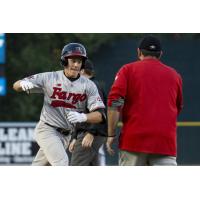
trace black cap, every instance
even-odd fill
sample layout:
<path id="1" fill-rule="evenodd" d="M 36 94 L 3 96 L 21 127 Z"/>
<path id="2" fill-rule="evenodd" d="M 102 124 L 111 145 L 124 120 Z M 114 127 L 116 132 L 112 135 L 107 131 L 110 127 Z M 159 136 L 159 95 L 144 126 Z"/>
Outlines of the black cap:
<path id="1" fill-rule="evenodd" d="M 160 40 L 155 37 L 151 36 L 147 36 L 143 38 L 139 45 L 139 49 L 142 50 L 144 50 L 154 52 L 160 52 L 162 50 Z"/>
<path id="2" fill-rule="evenodd" d="M 92 60 L 87 59 L 85 63 L 84 69 L 91 70 L 89 71 L 94 71 L 94 66 L 92 62 L 90 61 Z"/>

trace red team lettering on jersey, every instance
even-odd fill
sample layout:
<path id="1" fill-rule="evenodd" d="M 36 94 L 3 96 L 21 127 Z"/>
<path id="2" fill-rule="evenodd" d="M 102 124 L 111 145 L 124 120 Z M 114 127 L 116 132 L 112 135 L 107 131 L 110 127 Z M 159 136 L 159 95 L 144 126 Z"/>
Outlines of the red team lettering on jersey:
<path id="1" fill-rule="evenodd" d="M 74 93 L 68 93 L 64 91 L 62 91 L 62 88 L 57 87 L 53 87 L 53 91 L 54 89 L 52 96 L 49 97 L 53 99 L 57 99 L 59 100 L 54 100 L 51 102 L 51 106 L 56 107 L 74 108 L 76 108 L 76 106 L 71 104 L 75 104 L 80 101 L 81 102 L 85 100 L 86 100 L 87 96 L 86 94 Z M 61 100 L 65 100 L 69 101 L 69 103 L 64 101 Z"/>

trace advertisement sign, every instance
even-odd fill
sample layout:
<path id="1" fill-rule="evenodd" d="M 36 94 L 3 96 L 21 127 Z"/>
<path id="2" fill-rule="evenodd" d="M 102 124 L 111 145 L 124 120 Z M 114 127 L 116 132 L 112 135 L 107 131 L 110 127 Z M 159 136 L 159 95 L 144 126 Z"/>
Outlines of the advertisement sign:
<path id="1" fill-rule="evenodd" d="M 6 78 L 4 77 L 0 77 L 0 96 L 5 96 L 6 94 Z"/>
<path id="2" fill-rule="evenodd" d="M 4 33 L 0 33 L 0 64 L 4 64 L 5 62 L 5 34 Z"/>
<path id="3" fill-rule="evenodd" d="M 34 129 L 36 125 L 36 123 L 0 123 L 0 165 L 30 165 L 38 149 L 38 147 L 36 143 L 33 138 L 34 134 Z"/>

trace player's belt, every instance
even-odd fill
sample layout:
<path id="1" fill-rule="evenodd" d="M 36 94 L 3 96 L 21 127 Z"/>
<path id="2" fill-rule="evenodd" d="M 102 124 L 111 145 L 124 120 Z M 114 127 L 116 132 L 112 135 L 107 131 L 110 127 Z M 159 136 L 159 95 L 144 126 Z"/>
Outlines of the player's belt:
<path id="1" fill-rule="evenodd" d="M 67 136 L 68 135 L 70 134 L 70 130 L 68 130 L 61 128 L 56 127 L 45 122 L 45 124 L 56 129 L 56 131 L 57 131 L 62 134 Z"/>

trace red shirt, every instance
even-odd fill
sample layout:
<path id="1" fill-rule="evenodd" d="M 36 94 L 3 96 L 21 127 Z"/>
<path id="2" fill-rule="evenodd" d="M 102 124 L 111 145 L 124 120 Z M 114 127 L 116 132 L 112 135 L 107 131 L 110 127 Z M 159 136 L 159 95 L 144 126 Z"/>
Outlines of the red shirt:
<path id="1" fill-rule="evenodd" d="M 157 59 L 147 59 L 127 64 L 122 67 L 117 74 L 108 97 L 108 105 L 110 108 L 112 102 L 124 97 L 124 105 L 122 109 L 122 119 L 123 125 L 120 136 L 119 147 L 122 150 L 133 152 L 141 152 L 176 156 L 176 122 L 178 113 L 181 111 L 183 103 L 182 96 L 182 83 L 181 76 L 173 69 L 165 65 Z"/>

